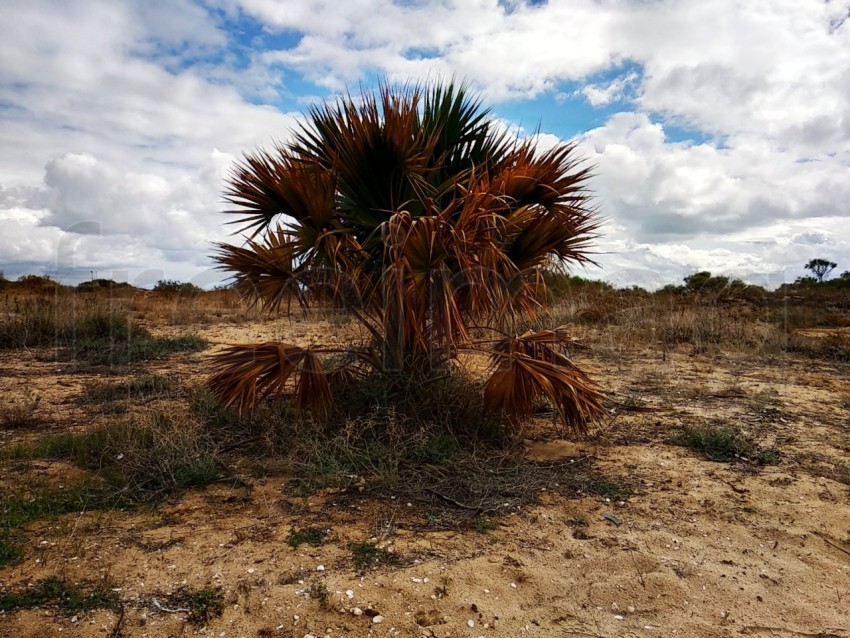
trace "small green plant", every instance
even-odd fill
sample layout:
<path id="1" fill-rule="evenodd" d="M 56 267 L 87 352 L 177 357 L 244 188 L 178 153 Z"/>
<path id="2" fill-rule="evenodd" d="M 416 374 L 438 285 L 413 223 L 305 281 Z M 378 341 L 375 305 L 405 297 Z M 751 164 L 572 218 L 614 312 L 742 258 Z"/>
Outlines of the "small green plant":
<path id="1" fill-rule="evenodd" d="M 57 458 L 70 460 L 83 469 L 93 472 L 106 484 L 97 493 L 111 490 L 125 501 L 140 501 L 156 499 L 186 488 L 202 486 L 218 480 L 223 466 L 219 454 L 220 443 L 195 420 L 156 413 L 126 421 L 108 422 L 83 433 L 48 435 L 32 443 L 23 443 L 0 450 L 0 459 L 19 459 Z"/>
<path id="2" fill-rule="evenodd" d="M 755 459 L 759 465 L 775 465 L 779 463 L 781 459 L 779 453 L 774 450 L 760 450 L 757 454 Z"/>
<path id="3" fill-rule="evenodd" d="M 305 543 L 310 545 L 316 547 L 322 544 L 327 534 L 327 531 L 316 527 L 305 527 L 307 528 L 297 529 L 293 528 L 288 535 L 286 539 L 287 544 L 292 548 L 296 548 Z"/>
<path id="4" fill-rule="evenodd" d="M 751 449 L 738 428 L 731 426 L 694 426 L 685 428 L 682 433 L 673 440 L 677 444 L 689 448 L 701 453 L 709 460 L 721 462 L 729 462 L 742 455 Z"/>
<path id="5" fill-rule="evenodd" d="M 762 450 L 737 427 L 729 425 L 724 426 L 710 425 L 685 427 L 680 435 L 674 438 L 672 442 L 699 452 L 709 460 L 720 462 L 730 462 L 736 459 L 753 462 L 764 465 L 778 463 L 780 459 L 778 451 L 771 449 Z"/>
<path id="6" fill-rule="evenodd" d="M 8 429 L 19 429 L 32 427 L 38 424 L 39 420 L 36 413 L 41 401 L 41 397 L 30 389 L 28 389 L 17 397 L 11 399 L 0 413 L 0 427 Z"/>
<path id="7" fill-rule="evenodd" d="M 492 520 L 488 518 L 479 516 L 475 521 L 475 528 L 478 533 L 482 534 L 486 534 L 496 528 L 496 524 Z"/>
<path id="8" fill-rule="evenodd" d="M 39 581 L 30 587 L 6 590 L 0 594 L 0 612 L 49 607 L 57 609 L 63 613 L 70 615 L 97 609 L 116 609 L 119 603 L 118 597 L 111 584 L 106 581 L 81 581 L 77 583 L 71 583 L 56 577 L 50 577 Z"/>
<path id="9" fill-rule="evenodd" d="M 593 477 L 587 486 L 587 491 L 612 500 L 627 500 L 632 494 L 632 490 L 627 486 L 615 481 L 600 477 Z"/>
<path id="10" fill-rule="evenodd" d="M 221 615 L 224 609 L 224 599 L 220 589 L 208 586 L 200 589 L 185 587 L 180 589 L 166 598 L 171 606 L 177 608 L 187 609 L 189 623 L 201 624 Z"/>
<path id="11" fill-rule="evenodd" d="M 23 490 L 13 490 L 0 489 L 0 528 L 13 530 L 31 521 L 78 511 L 105 510 L 123 507 L 127 502 L 101 481 L 89 480 L 77 484 L 60 486 L 49 483 L 40 483 L 28 486 Z"/>
<path id="12" fill-rule="evenodd" d="M 351 553 L 353 562 L 359 570 L 363 570 L 380 565 L 398 565 L 400 562 L 399 556 L 394 553 L 382 548 L 378 548 L 375 543 L 367 542 L 348 542 L 348 548 Z"/>
<path id="13" fill-rule="evenodd" d="M 322 581 L 314 580 L 310 584 L 306 592 L 311 598 L 317 600 L 318 603 L 321 609 L 326 610 L 330 608 L 330 595 L 326 586 Z"/>
<path id="14" fill-rule="evenodd" d="M 6 538 L 0 538 L 0 567 L 17 564 L 23 557 L 23 552 L 20 546 L 9 536 L 8 534 Z"/>
<path id="15" fill-rule="evenodd" d="M 438 598 L 445 598 L 448 594 L 448 587 L 449 581 L 447 577 L 442 577 L 439 585 L 435 586 L 434 591 L 434 595 Z"/>

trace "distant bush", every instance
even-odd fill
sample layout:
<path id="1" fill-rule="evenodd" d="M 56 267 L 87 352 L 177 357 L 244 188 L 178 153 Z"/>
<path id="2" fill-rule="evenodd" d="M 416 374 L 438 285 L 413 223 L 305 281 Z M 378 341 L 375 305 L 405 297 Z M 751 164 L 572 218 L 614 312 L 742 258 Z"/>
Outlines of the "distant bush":
<path id="1" fill-rule="evenodd" d="M 37 293 L 54 292 L 66 288 L 66 287 L 47 276 L 37 275 L 23 275 L 13 282 L 9 282 L 10 286 L 13 290 L 23 292 Z"/>
<path id="2" fill-rule="evenodd" d="M 104 291 L 127 290 L 131 290 L 135 289 L 132 285 L 126 282 L 117 282 L 111 279 L 106 279 L 101 278 L 83 282 L 82 282 L 76 286 L 76 290 L 80 292 L 93 292 Z"/>
<path id="3" fill-rule="evenodd" d="M 195 295 L 204 291 L 201 288 L 189 282 L 181 282 L 174 280 L 161 280 L 156 283 L 153 289 L 156 292 L 172 295 Z"/>

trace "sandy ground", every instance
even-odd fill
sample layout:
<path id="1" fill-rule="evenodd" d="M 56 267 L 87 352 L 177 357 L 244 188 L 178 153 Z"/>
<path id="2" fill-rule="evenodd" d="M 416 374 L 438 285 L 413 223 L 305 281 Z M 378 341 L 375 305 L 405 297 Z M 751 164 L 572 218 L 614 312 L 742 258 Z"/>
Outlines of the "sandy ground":
<path id="1" fill-rule="evenodd" d="M 617 349 L 585 352 L 581 360 L 608 391 L 654 411 L 622 411 L 586 442 L 547 439 L 545 422 L 529 432 L 528 455 L 539 462 L 593 457 L 596 471 L 632 487 L 633 495 L 623 501 L 544 490 L 535 504 L 493 518 L 493 530 L 429 531 L 422 523 L 429 512 L 393 498 L 369 499 L 328 491 L 306 498 L 287 493 L 285 476 L 251 480 L 249 486 L 217 485 L 191 492 L 148 511 L 94 512 L 57 517 L 27 525 L 25 562 L 0 569 L 0 586 L 11 586 L 55 575 L 73 580 L 108 575 L 120 590 L 124 614 L 102 611 L 71 618 L 42 610 L 0 614 L 0 636 L 156 637 L 202 635 L 225 637 L 306 636 L 682 636 L 849 637 L 850 628 L 850 366 L 784 357 L 761 359 L 748 355 Z M 88 427 L 96 418 L 74 399 L 97 374 L 74 373 L 39 353 L 0 352 L 0 392 L 7 400 L 29 389 L 39 392 L 45 431 Z M 782 455 L 780 464 L 767 466 L 715 463 L 668 442 L 682 425 L 734 423 Z M 347 329 L 331 322 L 256 323 L 179 327 L 199 333 L 215 344 L 282 337 L 305 345 Z M 222 615 L 205 625 L 188 623 L 184 611 L 166 610 L 163 595 L 185 586 L 219 586 L 227 603 Z M 347 543 L 367 540 L 397 553 L 402 564 L 356 570 Z M 147 371 L 177 373 L 187 385 L 202 379 L 204 354 L 191 354 L 152 363 Z M 325 544 L 292 549 L 284 542 L 291 529 L 313 524 L 329 531 Z M 323 585 L 329 594 L 326 605 L 308 594 Z M 26 433 L 1 432 L 0 444 L 7 445 Z M 41 471 L 72 472 L 58 462 Z"/>

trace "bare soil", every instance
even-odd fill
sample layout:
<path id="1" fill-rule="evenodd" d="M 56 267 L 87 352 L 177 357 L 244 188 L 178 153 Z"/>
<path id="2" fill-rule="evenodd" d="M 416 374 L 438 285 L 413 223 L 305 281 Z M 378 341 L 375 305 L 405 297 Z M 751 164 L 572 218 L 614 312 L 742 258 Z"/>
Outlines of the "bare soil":
<path id="1" fill-rule="evenodd" d="M 586 464 L 610 483 L 631 490 L 629 498 L 605 497 L 558 485 L 540 486 L 534 500 L 500 509 L 448 502 L 435 488 L 429 500 L 375 494 L 364 484 L 301 496 L 288 489 L 290 476 L 269 474 L 194 490 L 152 508 L 74 513 L 27 524 L 22 563 L 0 569 L 0 587 L 17 586 L 55 575 L 72 581 L 107 576 L 119 591 L 123 612 L 97 611 L 70 617 L 48 609 L 0 613 L 0 636 L 32 638 L 58 634 L 83 637 L 252 636 L 543 636 L 850 637 L 850 366 L 790 356 L 760 357 L 749 354 L 617 346 L 582 351 L 578 360 L 621 404 L 587 441 L 561 440 L 545 418 L 525 433 L 528 460 L 542 468 Z M 101 371 L 75 369 L 51 358 L 49 351 L 0 352 L 0 401 L 10 401 L 28 391 L 40 395 L 38 428 L 0 432 L 0 446 L 54 431 L 73 431 L 114 416 L 94 413 L 78 400 L 87 382 L 118 378 Z M 177 374 L 183 386 L 198 385 L 205 375 L 205 355 L 226 343 L 283 338 L 303 345 L 354 329 L 331 321 L 250 321 L 239 324 L 161 326 L 160 333 L 192 331 L 212 342 L 207 353 L 178 355 L 148 364 L 147 372 Z M 683 426 L 736 424 L 762 447 L 779 451 L 779 463 L 761 466 L 748 459 L 718 464 L 671 442 Z M 187 586 L 219 588 L 226 604 L 222 615 L 204 623 L 188 622 L 186 612 L 168 606 L 167 596 Z M 371 542 L 397 556 L 397 562 L 357 569 L 348 543 Z M 66 463 L 40 461 L 23 466 L 6 464 L 2 481 L 8 485 L 16 472 L 38 472 L 71 477 L 76 470 Z M 322 545 L 291 548 L 285 541 L 292 530 L 309 526 L 328 532 Z M 461 525 L 431 525 L 435 517 L 453 509 Z M 166 401 L 132 404 L 131 411 L 168 409 Z"/>

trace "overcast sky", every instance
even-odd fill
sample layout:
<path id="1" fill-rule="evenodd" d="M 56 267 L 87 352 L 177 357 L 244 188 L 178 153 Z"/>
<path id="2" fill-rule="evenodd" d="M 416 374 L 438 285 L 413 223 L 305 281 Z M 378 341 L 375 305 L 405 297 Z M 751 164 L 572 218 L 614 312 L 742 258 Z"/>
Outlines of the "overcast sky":
<path id="1" fill-rule="evenodd" d="M 0 268 L 9 278 L 27 272 L 52 274 L 72 283 L 96 275 L 148 285 L 163 277 L 209 285 L 224 276 L 210 270 L 210 242 L 227 237 L 220 195 L 229 166 L 244 152 L 284 138 L 305 105 L 350 87 L 373 86 L 379 76 L 401 81 L 454 75 L 473 81 L 499 118 L 528 132 L 540 127 L 544 141 L 578 138 L 583 155 L 597 167 L 593 184 L 605 222 L 597 247 L 600 266 L 577 274 L 657 288 L 702 268 L 773 286 L 805 274 L 802 265 L 812 257 L 825 257 L 850 270 L 850 0 L 17 0 L 0 0 Z"/>

